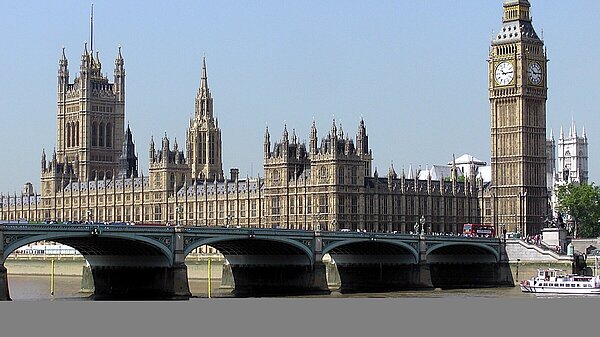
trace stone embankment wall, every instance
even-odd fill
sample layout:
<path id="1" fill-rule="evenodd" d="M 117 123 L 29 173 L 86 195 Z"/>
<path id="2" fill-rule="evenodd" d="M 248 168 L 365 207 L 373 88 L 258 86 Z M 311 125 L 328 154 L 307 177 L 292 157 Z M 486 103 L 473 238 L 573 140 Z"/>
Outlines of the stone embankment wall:
<path id="1" fill-rule="evenodd" d="M 551 263 L 567 263 L 572 262 L 572 257 L 564 255 L 560 255 L 550 250 L 547 250 L 532 244 L 528 244 L 522 240 L 516 239 L 506 241 L 506 250 L 510 262 L 516 262 L 518 258 L 521 262 L 544 263 L 546 262 Z"/>

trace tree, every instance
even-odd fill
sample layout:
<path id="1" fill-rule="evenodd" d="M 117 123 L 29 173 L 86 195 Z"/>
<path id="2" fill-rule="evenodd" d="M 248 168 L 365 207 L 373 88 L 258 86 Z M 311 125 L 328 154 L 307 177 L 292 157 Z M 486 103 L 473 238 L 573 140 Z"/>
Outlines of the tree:
<path id="1" fill-rule="evenodd" d="M 596 237 L 600 236 L 600 187 L 590 184 L 569 184 L 561 186 L 557 189 L 558 209 L 559 212 L 570 215 L 574 223 L 572 234 L 577 237 Z"/>

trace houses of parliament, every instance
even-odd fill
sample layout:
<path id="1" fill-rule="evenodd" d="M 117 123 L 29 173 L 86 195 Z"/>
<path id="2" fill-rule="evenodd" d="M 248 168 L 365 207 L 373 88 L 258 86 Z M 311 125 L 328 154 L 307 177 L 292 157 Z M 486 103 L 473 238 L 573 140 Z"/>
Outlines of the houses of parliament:
<path id="1" fill-rule="evenodd" d="M 491 117 L 491 161 L 492 181 L 485 183 L 475 168 L 464 174 L 451 162 L 448 177 L 423 177 L 412 172 L 397 172 L 392 164 L 383 175 L 372 168 L 373 154 L 365 121 L 358 121 L 356 136 L 351 135 L 334 122 L 320 132 L 313 120 L 308 143 L 301 143 L 293 130 L 290 135 L 286 125 L 278 136 L 267 128 L 264 133 L 263 159 L 263 177 L 243 178 L 234 167 L 226 175 L 222 166 L 223 151 L 220 126 L 214 115 L 213 97 L 209 88 L 206 63 L 203 59 L 199 87 L 195 99 L 195 113 L 188 123 L 186 142 L 181 145 L 165 136 L 148 141 L 149 168 L 147 176 L 139 174 L 135 146 L 130 126 L 125 124 L 125 63 L 119 47 L 115 60 L 113 81 L 103 74 L 99 56 L 85 46 L 81 57 L 78 75 L 72 80 L 64 50 L 58 63 L 56 149 L 41 156 L 41 189 L 38 193 L 29 182 L 21 194 L 2 195 L 1 220 L 127 222 L 183 225 L 188 226 L 233 226 L 288 229 L 414 232 L 423 220 L 428 232 L 461 233 L 463 223 L 503 224 L 508 231 L 539 232 L 549 209 L 546 182 L 546 58 L 543 43 L 532 26 L 528 0 L 504 0 L 503 26 L 491 44 L 489 59 L 489 93 Z"/>

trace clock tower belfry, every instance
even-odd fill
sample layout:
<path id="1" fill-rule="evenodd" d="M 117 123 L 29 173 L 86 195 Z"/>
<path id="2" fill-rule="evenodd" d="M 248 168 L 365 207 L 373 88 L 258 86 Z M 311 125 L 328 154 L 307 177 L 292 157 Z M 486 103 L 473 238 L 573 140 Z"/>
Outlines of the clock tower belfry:
<path id="1" fill-rule="evenodd" d="M 491 147 L 492 187 L 490 193 L 491 222 L 499 229 L 505 224 L 507 231 L 517 231 L 523 234 L 536 234 L 540 232 L 547 214 L 548 200 L 545 175 L 546 159 L 545 146 L 546 138 L 547 60 L 543 42 L 535 32 L 530 15 L 530 4 L 528 0 L 504 0 L 503 25 L 492 41 L 489 57 L 489 92 L 491 115 Z"/>

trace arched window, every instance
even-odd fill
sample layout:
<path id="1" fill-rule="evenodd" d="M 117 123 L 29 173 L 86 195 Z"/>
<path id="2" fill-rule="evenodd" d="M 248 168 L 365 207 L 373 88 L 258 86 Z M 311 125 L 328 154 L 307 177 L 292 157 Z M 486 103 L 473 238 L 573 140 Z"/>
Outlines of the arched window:
<path id="1" fill-rule="evenodd" d="M 112 127 L 111 123 L 107 123 L 106 128 L 106 146 L 107 148 L 111 148 L 112 146 Z"/>
<path id="2" fill-rule="evenodd" d="M 93 122 L 92 125 L 92 129 L 91 140 L 92 146 L 97 146 L 98 144 L 98 138 L 97 140 L 98 134 L 98 126 L 96 122 Z"/>
<path id="3" fill-rule="evenodd" d="M 99 126 L 98 134 L 99 138 L 98 146 L 103 147 L 105 143 L 104 142 L 105 130 L 104 123 L 100 123 Z"/>
<path id="4" fill-rule="evenodd" d="M 71 146 L 76 146 L 76 131 L 75 122 L 72 122 L 71 125 Z"/>
<path id="5" fill-rule="evenodd" d="M 75 146 L 79 146 L 79 123 L 78 120 L 75 124 Z"/>
<path id="6" fill-rule="evenodd" d="M 111 179 L 112 177 L 112 172 L 108 171 L 107 171 L 105 175 L 106 179 Z"/>
<path id="7" fill-rule="evenodd" d="M 71 124 L 69 123 L 67 123 L 66 128 L 66 147 L 70 147 L 71 145 Z"/>

